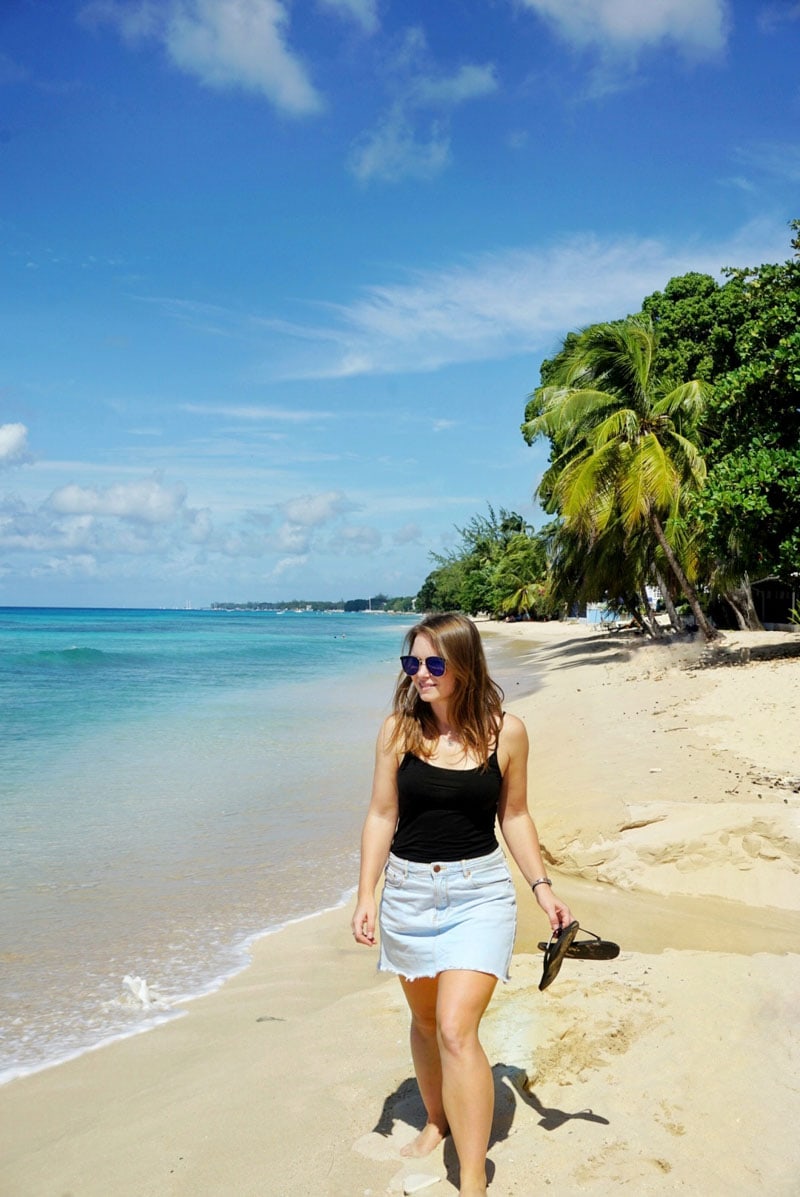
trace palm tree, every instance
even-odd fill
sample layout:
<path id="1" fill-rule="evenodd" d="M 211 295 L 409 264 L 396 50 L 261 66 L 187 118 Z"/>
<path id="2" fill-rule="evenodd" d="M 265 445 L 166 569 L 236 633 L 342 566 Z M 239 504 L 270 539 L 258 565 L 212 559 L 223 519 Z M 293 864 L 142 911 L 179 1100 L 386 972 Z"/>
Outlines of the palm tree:
<path id="1" fill-rule="evenodd" d="M 624 536 L 634 541 L 644 530 L 650 534 L 690 605 L 703 636 L 710 641 L 718 635 L 704 615 L 695 592 L 663 528 L 677 521 L 689 497 L 703 487 L 706 466 L 696 444 L 697 430 L 710 392 L 706 383 L 696 380 L 675 386 L 654 376 L 655 333 L 648 317 L 635 316 L 617 322 L 594 325 L 568 338 L 561 355 L 548 365 L 548 382 L 534 393 L 533 417 L 522 428 L 528 442 L 546 434 L 553 443 L 554 457 L 537 490 L 551 510 L 559 510 L 566 528 L 577 532 L 589 546 L 598 542 L 617 522 Z"/>
<path id="2" fill-rule="evenodd" d="M 530 582 L 521 584 L 515 592 L 502 601 L 501 610 L 506 613 L 521 616 L 529 613 L 535 606 L 538 600 L 542 598 L 544 587 L 543 583 Z"/>

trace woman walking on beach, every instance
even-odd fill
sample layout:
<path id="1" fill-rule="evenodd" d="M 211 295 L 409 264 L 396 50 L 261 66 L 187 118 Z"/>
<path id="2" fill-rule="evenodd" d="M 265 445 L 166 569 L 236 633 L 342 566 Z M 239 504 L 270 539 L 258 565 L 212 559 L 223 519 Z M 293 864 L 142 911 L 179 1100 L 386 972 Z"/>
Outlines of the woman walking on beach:
<path id="1" fill-rule="evenodd" d="M 478 1037 L 479 1024 L 499 978 L 507 979 L 516 926 L 514 885 L 495 835 L 496 818 L 508 848 L 556 933 L 573 921 L 568 907 L 553 895 L 526 800 L 528 742 L 524 723 L 501 709 L 502 692 L 490 678 L 476 625 L 464 616 L 452 613 L 428 616 L 407 633 L 393 708 L 378 735 L 372 795 L 362 834 L 360 881 L 352 928 L 357 943 L 372 946 L 376 940 L 376 887 L 382 871 L 386 875 L 380 911 L 380 970 L 397 973 L 411 1012 L 411 1052 L 428 1123 L 402 1154 L 426 1156 L 450 1133 L 460 1162 L 460 1197 L 485 1197 L 486 1160 L 494 1106 L 493 1076 Z"/>

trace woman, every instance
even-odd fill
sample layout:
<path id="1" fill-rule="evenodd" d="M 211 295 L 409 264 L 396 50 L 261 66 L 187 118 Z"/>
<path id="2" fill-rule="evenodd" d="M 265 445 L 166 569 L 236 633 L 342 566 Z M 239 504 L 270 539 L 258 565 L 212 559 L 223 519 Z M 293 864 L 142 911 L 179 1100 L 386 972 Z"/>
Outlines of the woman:
<path id="1" fill-rule="evenodd" d="M 382 871 L 385 878 L 380 914 L 380 969 L 397 973 L 411 1011 L 411 1052 L 428 1123 L 403 1153 L 408 1156 L 427 1156 L 450 1132 L 460 1163 L 460 1197 L 485 1197 L 486 1157 L 493 1115 L 494 1089 L 490 1066 L 478 1039 L 479 1024 L 499 978 L 506 980 L 515 934 L 516 908 L 513 884 L 494 831 L 496 818 L 507 846 L 556 933 L 573 921 L 568 907 L 553 895 L 526 800 L 528 740 L 523 722 L 501 709 L 502 692 L 489 676 L 479 634 L 473 623 L 461 614 L 431 614 L 408 632 L 392 712 L 378 735 L 372 796 L 362 835 L 360 881 L 352 928 L 358 944 L 376 944 L 376 886 Z"/>

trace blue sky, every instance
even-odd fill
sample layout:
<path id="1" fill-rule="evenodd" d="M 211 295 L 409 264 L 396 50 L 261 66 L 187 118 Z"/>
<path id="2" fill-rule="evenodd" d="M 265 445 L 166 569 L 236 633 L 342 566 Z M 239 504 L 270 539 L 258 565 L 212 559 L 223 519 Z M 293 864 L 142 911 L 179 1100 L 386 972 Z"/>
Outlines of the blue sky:
<path id="1" fill-rule="evenodd" d="M 445 551 L 472 514 L 503 506 L 539 522 L 532 495 L 546 459 L 546 446 L 527 448 L 518 432 L 527 393 L 537 385 L 539 365 L 571 328 L 626 314 L 676 273 L 784 260 L 790 255 L 788 220 L 800 216 L 800 3 L 788 0 L 243 0 L 3 0 L 0 10 L 0 262 L 0 604 L 203 606 L 213 601 L 415 593 L 431 568 L 430 551 Z"/>

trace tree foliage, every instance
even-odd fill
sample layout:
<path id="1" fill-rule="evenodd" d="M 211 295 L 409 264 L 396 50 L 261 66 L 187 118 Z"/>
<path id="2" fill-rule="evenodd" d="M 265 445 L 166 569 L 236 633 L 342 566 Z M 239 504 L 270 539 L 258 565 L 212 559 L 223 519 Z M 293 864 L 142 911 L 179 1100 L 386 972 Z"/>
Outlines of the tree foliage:
<path id="1" fill-rule="evenodd" d="M 437 567 L 428 575 L 417 597 L 417 608 L 424 611 L 461 610 L 473 615 L 487 613 L 498 616 L 508 613 L 542 619 L 553 610 L 547 587 L 547 536 L 533 533 L 519 514 L 502 509 L 497 512 L 488 504 L 488 515 L 474 515 L 466 526 L 456 529 L 460 538 L 457 546 L 447 555 L 433 554 Z"/>
<path id="2" fill-rule="evenodd" d="M 757 624 L 749 593 L 750 580 L 772 574 L 785 577 L 800 572 L 800 221 L 793 221 L 792 258 L 784 263 L 724 270 L 722 283 L 706 274 L 690 273 L 671 279 L 662 290 L 646 297 L 636 318 L 567 334 L 559 353 L 541 365 L 541 384 L 528 401 L 522 432 L 528 442 L 544 433 L 550 440 L 550 463 L 538 491 L 546 509 L 565 516 L 551 557 L 550 590 L 567 598 L 600 599 L 623 595 L 630 611 L 646 580 L 661 576 L 674 596 L 675 586 L 665 571 L 671 553 L 686 577 L 708 598 L 715 593 L 728 598 L 742 624 L 744 607 Z M 601 393 L 621 393 L 624 384 L 616 366 L 608 366 L 601 384 L 594 384 L 579 362 L 592 341 L 632 322 L 648 321 L 654 335 L 649 369 L 661 392 L 652 391 L 653 411 L 673 423 L 665 443 L 660 430 L 636 440 L 637 406 L 613 411 Z M 664 534 L 657 547 L 633 533 L 648 509 L 655 512 Z M 627 482 L 620 484 L 621 443 L 627 439 Z M 670 481 L 667 459 L 676 467 Z M 694 386 L 694 405 L 687 400 Z"/>
<path id="3" fill-rule="evenodd" d="M 635 316 L 626 320 L 590 326 L 572 339 L 548 370 L 549 381 L 536 395 L 537 416 L 523 429 L 530 439 L 546 434 L 559 449 L 538 489 L 551 510 L 561 514 L 565 527 L 588 552 L 611 541 L 642 569 L 648 567 L 659 549 L 706 638 L 715 636 L 664 529 L 678 517 L 705 481 L 705 465 L 697 446 L 697 431 L 707 404 L 708 387 L 698 379 L 676 384 L 655 374 L 656 338 L 649 316 Z M 635 592 L 646 591 L 643 578 Z"/>

